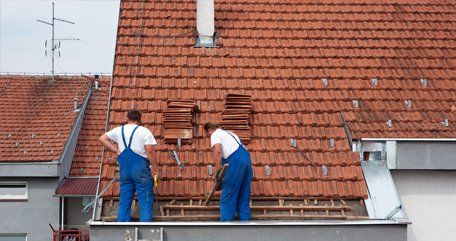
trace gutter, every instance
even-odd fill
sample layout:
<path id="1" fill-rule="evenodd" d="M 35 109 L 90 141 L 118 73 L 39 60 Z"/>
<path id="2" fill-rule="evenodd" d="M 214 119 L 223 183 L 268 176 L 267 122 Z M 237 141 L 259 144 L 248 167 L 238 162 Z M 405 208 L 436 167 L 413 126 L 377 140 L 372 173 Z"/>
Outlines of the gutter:
<path id="1" fill-rule="evenodd" d="M 364 141 L 418 141 L 428 141 L 445 142 L 452 142 L 456 141 L 456 138 L 362 138 L 359 140 Z"/>
<path id="2" fill-rule="evenodd" d="M 91 226 L 192 226 L 196 227 L 201 226 L 337 226 L 360 225 L 408 225 L 412 223 L 407 220 L 377 220 L 373 220 L 347 221 L 241 221 L 224 222 L 216 221 L 200 222 L 196 221 L 192 222 L 178 222 L 180 221 L 172 222 L 115 222 L 93 221 L 88 221 L 87 224 Z"/>
<path id="3" fill-rule="evenodd" d="M 83 104 L 79 110 L 78 115 L 74 123 L 71 131 L 69 136 L 68 137 L 63 150 L 59 158 L 59 163 L 62 163 L 63 160 L 66 155 L 70 145 L 71 141 L 77 131 L 79 135 L 79 132 L 81 127 L 80 125 L 77 129 L 78 124 L 82 124 L 84 114 L 90 98 L 92 93 L 93 84 L 91 83 L 90 82 L 89 89 L 87 92 Z"/>

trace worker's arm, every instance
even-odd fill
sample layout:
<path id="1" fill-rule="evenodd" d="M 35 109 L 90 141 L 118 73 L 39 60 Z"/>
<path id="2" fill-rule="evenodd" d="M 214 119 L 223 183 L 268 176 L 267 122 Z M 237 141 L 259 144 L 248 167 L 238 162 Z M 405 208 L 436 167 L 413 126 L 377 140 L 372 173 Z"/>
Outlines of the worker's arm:
<path id="1" fill-rule="evenodd" d="M 215 144 L 212 148 L 213 159 L 215 160 L 215 166 L 216 170 L 220 170 L 221 168 L 222 150 L 222 145 L 220 144 Z"/>
<path id="2" fill-rule="evenodd" d="M 108 136 L 109 135 L 103 134 L 104 135 L 100 136 L 99 141 L 102 142 L 103 146 L 107 148 L 110 151 L 116 154 L 116 155 L 120 155 L 119 149 L 111 142 Z"/>
<path id="3" fill-rule="evenodd" d="M 149 162 L 152 167 L 152 175 L 158 175 L 159 177 L 159 169 L 158 162 L 156 158 L 156 153 L 153 145 L 145 145 L 146 154 L 147 154 L 149 161 Z"/>

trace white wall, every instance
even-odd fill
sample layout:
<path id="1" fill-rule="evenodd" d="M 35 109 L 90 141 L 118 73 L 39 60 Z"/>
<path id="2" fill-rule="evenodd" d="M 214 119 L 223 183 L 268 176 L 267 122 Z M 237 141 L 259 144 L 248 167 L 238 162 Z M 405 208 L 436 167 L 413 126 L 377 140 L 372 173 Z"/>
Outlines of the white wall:
<path id="1" fill-rule="evenodd" d="M 408 217 L 412 222 L 408 229 L 408 241 L 441 241 L 456 240 L 456 171 L 436 171 L 414 170 L 391 170 L 394 181 L 399 195 L 401 199 Z"/>
<path id="2" fill-rule="evenodd" d="M 59 198 L 53 196 L 54 193 L 59 181 L 59 178 L 8 178 L 0 177 L 0 180 L 5 181 L 26 181 L 28 184 L 28 202 L 0 202 L 0 234 L 15 234 L 19 233 L 23 234 L 27 234 L 27 241 L 48 241 L 52 240 L 52 232 L 48 224 L 51 223 L 58 230 L 59 218 Z"/>

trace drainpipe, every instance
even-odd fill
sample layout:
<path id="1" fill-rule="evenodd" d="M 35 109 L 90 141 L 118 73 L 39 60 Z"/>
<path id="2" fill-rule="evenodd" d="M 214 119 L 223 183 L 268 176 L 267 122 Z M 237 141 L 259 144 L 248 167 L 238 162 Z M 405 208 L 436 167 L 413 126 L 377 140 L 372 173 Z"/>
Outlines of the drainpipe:
<path id="1" fill-rule="evenodd" d="M 61 223 L 60 228 L 61 226 L 60 230 L 64 230 L 64 197 L 59 198 L 61 199 Z"/>

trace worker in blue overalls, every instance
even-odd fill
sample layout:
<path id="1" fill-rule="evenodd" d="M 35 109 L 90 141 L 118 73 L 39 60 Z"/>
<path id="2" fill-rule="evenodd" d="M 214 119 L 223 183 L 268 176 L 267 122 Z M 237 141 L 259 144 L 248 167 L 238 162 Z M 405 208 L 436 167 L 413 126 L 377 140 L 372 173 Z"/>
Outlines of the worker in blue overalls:
<path id="1" fill-rule="evenodd" d="M 215 162 L 215 166 L 217 171 L 216 178 L 218 177 L 222 165 L 229 164 L 222 182 L 222 190 L 220 200 L 220 209 L 221 221 L 232 221 L 236 212 L 240 220 L 251 220 L 250 202 L 251 182 L 253 174 L 250 155 L 243 145 L 241 141 L 237 135 L 231 132 L 221 129 L 217 124 L 211 123 L 207 123 L 204 127 L 206 134 L 211 140 L 211 145 Z"/>
<path id="2" fill-rule="evenodd" d="M 151 173 L 158 176 L 158 164 L 153 146 L 157 144 L 155 139 L 150 130 L 140 125 L 141 119 L 141 113 L 136 110 L 130 110 L 127 115 L 127 124 L 113 129 L 103 135 L 99 139 L 108 150 L 116 154 L 120 171 L 120 197 L 117 222 L 129 222 L 131 219 L 131 206 L 135 193 L 137 193 L 140 209 L 140 222 L 148 222 L 152 221 L 152 211 L 154 198 L 153 195 L 153 182 Z M 117 148 L 112 142 L 117 143 Z"/>

